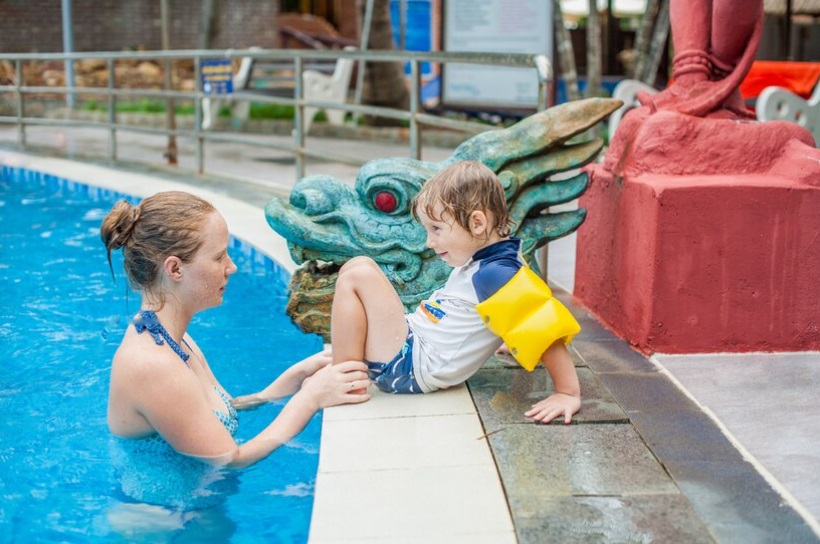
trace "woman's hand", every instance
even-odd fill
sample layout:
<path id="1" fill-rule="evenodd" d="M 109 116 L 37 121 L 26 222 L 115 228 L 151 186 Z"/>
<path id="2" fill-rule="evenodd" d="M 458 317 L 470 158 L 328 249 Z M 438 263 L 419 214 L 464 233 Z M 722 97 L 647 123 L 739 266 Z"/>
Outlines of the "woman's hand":
<path id="1" fill-rule="evenodd" d="M 312 376 L 305 380 L 298 394 L 307 396 L 312 399 L 318 409 L 349 403 L 360 403 L 370 399 L 370 394 L 366 392 L 366 388 L 371 384 L 367 374 L 367 366 L 361 361 L 346 361 L 335 365 L 330 364 L 323 366 L 314 372 Z M 365 394 L 351 393 L 358 389 L 365 389 Z"/>
<path id="2" fill-rule="evenodd" d="M 259 393 L 255 393 L 253 394 L 236 397 L 231 399 L 230 402 L 234 409 L 239 410 L 253 410 L 270 401 Z"/>

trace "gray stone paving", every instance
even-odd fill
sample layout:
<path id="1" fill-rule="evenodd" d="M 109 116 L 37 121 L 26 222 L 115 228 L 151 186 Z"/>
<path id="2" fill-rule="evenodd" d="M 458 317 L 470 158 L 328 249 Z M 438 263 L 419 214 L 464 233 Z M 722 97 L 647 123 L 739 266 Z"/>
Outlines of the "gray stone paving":
<path id="1" fill-rule="evenodd" d="M 539 426 L 524 420 L 523 414 L 530 404 L 545 397 L 552 384 L 543 368 L 530 373 L 505 360 L 494 360 L 467 382 L 491 445 L 504 484 L 519 542 L 770 542 L 811 543 L 819 540 L 801 516 L 782 499 L 703 411 L 654 365 L 598 323 L 567 294 L 556 291 L 585 327 L 570 347 L 583 391 L 582 409 L 569 426 L 559 422 Z"/>

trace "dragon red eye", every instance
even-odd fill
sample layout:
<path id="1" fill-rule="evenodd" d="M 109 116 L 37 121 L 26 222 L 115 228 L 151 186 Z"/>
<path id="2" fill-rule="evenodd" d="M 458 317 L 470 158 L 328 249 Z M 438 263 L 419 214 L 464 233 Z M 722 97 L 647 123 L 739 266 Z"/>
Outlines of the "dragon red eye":
<path id="1" fill-rule="evenodd" d="M 377 209 L 385 213 L 390 213 L 396 210 L 398 202 L 396 196 L 390 192 L 386 191 L 381 191 L 374 196 L 374 204 Z"/>

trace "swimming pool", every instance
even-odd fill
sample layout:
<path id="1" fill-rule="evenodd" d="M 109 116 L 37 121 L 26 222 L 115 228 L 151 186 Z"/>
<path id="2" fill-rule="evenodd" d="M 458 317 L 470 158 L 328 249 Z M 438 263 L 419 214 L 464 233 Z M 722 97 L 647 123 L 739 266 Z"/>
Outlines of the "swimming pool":
<path id="1" fill-rule="evenodd" d="M 318 458 L 321 417 L 315 417 L 301 435 L 256 466 L 234 473 L 180 466 L 178 460 L 156 459 L 147 466 L 134 466 L 105 426 L 110 361 L 128 322 L 139 306 L 139 296 L 127 290 L 119 253 L 115 254 L 116 283 L 112 280 L 99 234 L 100 219 L 122 195 L 23 169 L 4 167 L 0 172 L 0 279 L 5 291 L 0 299 L 0 408 L 4 422 L 0 442 L 0 541 L 49 541 L 110 542 L 114 540 L 162 542 L 171 541 L 304 542 L 307 538 Z M 233 394 L 250 393 L 264 386 L 291 363 L 321 348 L 320 337 L 303 335 L 284 314 L 287 272 L 249 245 L 232 238 L 231 254 L 240 271 L 232 277 L 222 306 L 199 314 L 190 328 L 224 387 Z M 282 405 L 271 405 L 240 415 L 239 441 L 255 436 L 278 412 Z"/>

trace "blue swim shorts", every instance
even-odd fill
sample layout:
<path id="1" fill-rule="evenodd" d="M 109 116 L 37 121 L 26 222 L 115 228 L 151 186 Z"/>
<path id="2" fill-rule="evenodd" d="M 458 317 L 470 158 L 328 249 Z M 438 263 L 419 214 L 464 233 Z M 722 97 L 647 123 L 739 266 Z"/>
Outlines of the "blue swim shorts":
<path id="1" fill-rule="evenodd" d="M 368 376 L 381 391 L 394 394 L 410 394 L 423 393 L 414 377 L 412 358 L 414 339 L 412 330 L 410 330 L 404 344 L 397 355 L 390 361 L 386 363 L 381 363 L 365 361 L 368 367 Z"/>

